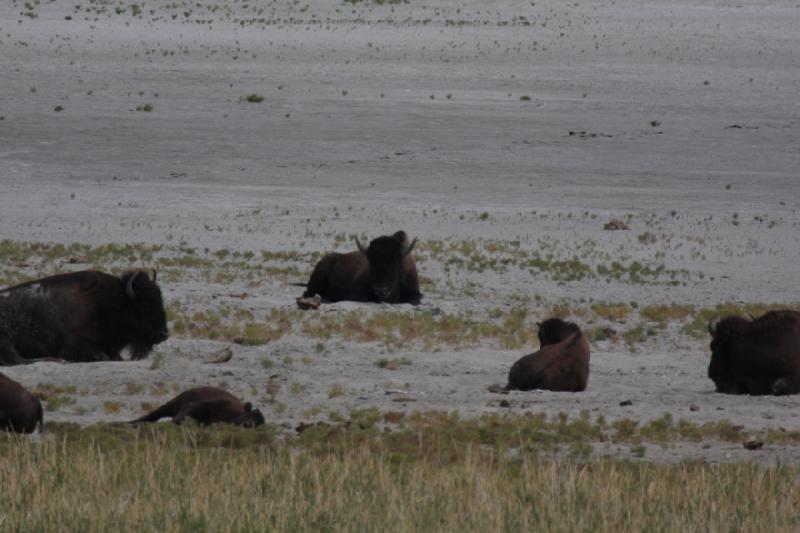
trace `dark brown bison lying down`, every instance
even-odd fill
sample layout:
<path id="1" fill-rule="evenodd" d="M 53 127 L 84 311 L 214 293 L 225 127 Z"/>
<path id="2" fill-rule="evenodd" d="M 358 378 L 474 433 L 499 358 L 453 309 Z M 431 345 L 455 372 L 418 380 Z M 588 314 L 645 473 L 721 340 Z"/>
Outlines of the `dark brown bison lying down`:
<path id="1" fill-rule="evenodd" d="M 40 433 L 43 429 L 43 410 L 40 400 L 15 381 L 0 373 L 0 430 L 22 433 L 32 433 L 38 424 Z"/>
<path id="2" fill-rule="evenodd" d="M 161 292 L 155 280 L 142 271 L 127 272 L 120 277 L 96 271 L 83 271 L 52 276 L 0 290 L 0 365 L 13 365 L 33 362 L 39 360 L 63 360 L 73 362 L 106 361 L 121 361 L 122 348 L 129 347 L 132 359 L 142 359 L 148 355 L 153 346 L 169 338 Z"/>
<path id="3" fill-rule="evenodd" d="M 770 394 L 795 394 L 800 392 L 800 312 L 788 310 L 767 312 L 759 318 L 734 316 L 729 316 L 716 321 L 710 321 L 708 328 L 712 338 L 710 345 L 712 353 L 708 371 L 709 378 L 715 383 L 717 391 L 722 393 L 759 395 Z"/>
<path id="4" fill-rule="evenodd" d="M 166 417 L 171 417 L 174 423 L 179 424 L 187 417 L 192 418 L 202 425 L 207 425 L 220 422 L 229 423 L 246 427 L 254 427 L 264 424 L 265 420 L 260 410 L 252 408 L 250 403 L 244 403 L 233 395 L 222 389 L 207 386 L 194 388 L 183 392 L 159 408 L 131 423 L 155 422 Z"/>
<path id="5" fill-rule="evenodd" d="M 366 248 L 356 239 L 359 250 L 348 253 L 330 253 L 323 257 L 315 267 L 303 293 L 303 299 L 319 295 L 323 300 L 332 302 L 345 300 L 367 302 L 410 303 L 415 305 L 419 304 L 421 298 L 415 261 L 411 254 L 417 239 L 410 243 L 404 231 L 398 231 L 393 235 L 379 237 L 371 241 Z"/>
<path id="6" fill-rule="evenodd" d="M 578 392 L 585 390 L 588 383 L 590 351 L 588 343 L 577 325 L 557 318 L 550 318 L 539 324 L 538 336 L 541 346 L 537 352 L 524 356 L 512 365 L 505 390 L 520 390 L 527 391 L 537 389 L 556 391 Z"/>

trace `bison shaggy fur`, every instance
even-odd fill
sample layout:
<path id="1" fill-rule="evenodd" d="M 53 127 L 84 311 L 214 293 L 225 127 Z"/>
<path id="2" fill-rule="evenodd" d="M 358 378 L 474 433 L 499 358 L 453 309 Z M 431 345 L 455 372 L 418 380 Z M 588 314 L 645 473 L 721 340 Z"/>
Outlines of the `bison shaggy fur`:
<path id="1" fill-rule="evenodd" d="M 120 276 L 94 271 L 82 271 L 48 277 L 14 286 L 0 291 L 0 365 L 11 365 L 29 363 L 38 360 L 61 360 L 75 362 L 122 360 L 121 351 L 127 347 L 133 360 L 145 358 L 155 345 L 168 338 L 166 315 L 159 285 L 143 271 L 128 272 Z"/>
<path id="2" fill-rule="evenodd" d="M 43 410 L 40 400 L 17 382 L 0 373 L 0 430 L 21 433 L 32 433 L 38 425 L 41 433 L 43 429 Z"/>
<path id="3" fill-rule="evenodd" d="M 417 240 L 409 243 L 405 232 L 399 231 L 390 236 L 382 236 L 372 240 L 366 248 L 356 239 L 359 250 L 347 253 L 330 253 L 323 257 L 315 267 L 302 298 L 308 298 L 319 295 L 323 300 L 333 302 L 346 300 L 364 302 L 408 303 L 415 305 L 419 304 L 421 299 L 416 264 L 411 253 Z"/>
<path id="4" fill-rule="evenodd" d="M 757 319 L 753 317 L 729 316 L 709 323 L 711 358 L 707 375 L 714 383 L 718 392 L 732 394 L 767 395 L 795 394 L 800 392 L 800 312 L 789 310 L 769 311 Z"/>
<path id="5" fill-rule="evenodd" d="M 264 424 L 265 420 L 260 410 L 254 409 L 249 402 L 245 403 L 225 390 L 214 387 L 207 386 L 190 389 L 181 393 L 157 409 L 130 423 L 154 422 L 169 416 L 175 424 L 180 424 L 187 416 L 202 425 L 207 425 L 215 423 L 228 423 L 248 427 L 254 427 Z"/>
<path id="6" fill-rule="evenodd" d="M 557 318 L 550 318 L 539 324 L 538 335 L 541 347 L 537 352 L 524 356 L 514 363 L 510 370 L 506 390 L 520 390 L 527 391 L 537 389 L 556 391 L 577 392 L 585 390 L 588 383 L 590 351 L 589 345 L 578 326 L 571 322 L 567 322 Z"/>

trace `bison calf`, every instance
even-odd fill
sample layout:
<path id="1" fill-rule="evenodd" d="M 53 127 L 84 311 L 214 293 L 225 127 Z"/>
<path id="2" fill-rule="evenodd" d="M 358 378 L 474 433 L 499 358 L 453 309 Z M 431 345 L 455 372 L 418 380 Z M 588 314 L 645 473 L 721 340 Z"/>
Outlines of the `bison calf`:
<path id="1" fill-rule="evenodd" d="M 345 300 L 364 302 L 409 303 L 419 305 L 421 297 L 415 261 L 411 253 L 416 243 L 416 239 L 409 243 L 405 232 L 399 231 L 390 236 L 382 236 L 372 240 L 366 248 L 356 239 L 359 250 L 348 253 L 330 253 L 323 257 L 314 269 L 302 297 L 308 298 L 318 295 L 324 300 L 333 302 Z"/>
<path id="2" fill-rule="evenodd" d="M 39 425 L 39 432 L 43 431 L 43 410 L 40 400 L 17 382 L 0 373 L 0 430 L 21 433 L 32 433 Z"/>
<path id="3" fill-rule="evenodd" d="M 557 318 L 551 318 L 539 324 L 538 336 L 541 346 L 537 352 L 524 356 L 512 365 L 505 390 L 520 390 L 527 391 L 537 389 L 556 391 L 578 392 L 585 390 L 588 383 L 590 351 L 588 343 L 577 325 Z"/>
<path id="4" fill-rule="evenodd" d="M 709 321 L 708 329 L 712 339 L 710 344 L 711 358 L 707 375 L 715 384 L 717 391 L 722 393 L 759 395 L 772 394 L 795 394 L 800 392 L 800 312 L 788 310 L 769 311 L 759 318 L 734 316 Z"/>
<path id="5" fill-rule="evenodd" d="M 179 424 L 187 417 L 192 418 L 202 425 L 207 425 L 220 422 L 229 423 L 246 427 L 254 427 L 264 424 L 265 420 L 260 410 L 252 408 L 249 402 L 245 403 L 223 389 L 208 386 L 194 388 L 183 392 L 159 408 L 131 423 L 155 422 L 166 417 L 171 417 L 174 423 Z"/>
<path id="6" fill-rule="evenodd" d="M 155 272 L 152 279 L 143 271 L 127 272 L 120 277 L 96 271 L 83 271 L 52 276 L 14 286 L 0 291 L 0 365 L 12 365 L 30 363 L 39 360 L 60 360 L 79 362 L 122 360 L 120 353 L 125 347 L 129 348 L 132 360 L 147 357 L 153 346 L 168 338 L 166 315 Z"/>

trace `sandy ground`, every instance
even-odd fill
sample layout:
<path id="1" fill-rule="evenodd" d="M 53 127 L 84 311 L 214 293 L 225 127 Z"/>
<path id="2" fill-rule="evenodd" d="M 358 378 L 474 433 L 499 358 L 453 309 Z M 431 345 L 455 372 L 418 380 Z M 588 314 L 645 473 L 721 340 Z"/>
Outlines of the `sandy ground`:
<path id="1" fill-rule="evenodd" d="M 140 14 L 128 2 L 85 4 L 58 0 L 29 9 L 20 1 L 0 5 L 0 225 L 3 239 L 49 242 L 176 244 L 241 251 L 326 251 L 353 247 L 334 243 L 334 234 L 378 236 L 401 228 L 422 240 L 519 240 L 521 249 L 533 249 L 549 241 L 555 258 L 596 260 L 599 255 L 689 271 L 678 286 L 589 279 L 564 282 L 516 268 L 460 273 L 456 284 L 441 261 L 423 261 L 419 269 L 435 288 L 412 313 L 485 311 L 510 306 L 510 298 L 537 299 L 540 308 L 603 301 L 713 306 L 721 302 L 797 303 L 800 183 L 800 6 L 795 2 L 664 1 L 514 2 L 417 2 L 395 5 L 327 2 L 219 3 L 215 9 L 159 0 L 146 2 Z M 165 400 L 146 391 L 132 397 L 127 383 L 222 384 L 257 403 L 270 375 L 280 386 L 276 404 L 263 406 L 268 419 L 288 427 L 370 405 L 384 410 L 457 410 L 463 414 L 538 411 L 648 420 L 667 413 L 696 422 L 726 419 L 756 430 L 774 426 L 800 430 L 796 398 L 735 397 L 716 394 L 706 376 L 708 345 L 674 327 L 632 351 L 624 343 L 605 341 L 593 344 L 590 385 L 584 394 L 532 393 L 490 394 L 485 386 L 503 382 L 510 364 L 529 350 L 502 350 L 494 343 L 430 352 L 415 346 L 389 353 L 383 343 L 325 342 L 293 333 L 267 345 L 250 347 L 176 336 L 156 348 L 164 364 L 151 370 L 151 361 L 77 365 L 39 364 L 2 370 L 28 386 L 74 384 L 83 392 L 76 404 L 46 414 L 49 420 L 87 422 L 132 418 L 142 403 Z M 205 284 L 189 279 L 161 283 L 166 299 L 197 307 L 228 299 L 262 317 L 274 309 L 291 309 L 299 290 L 283 280 L 267 280 L 255 291 L 237 284 Z M 660 455 L 722 459 L 752 452 L 687 446 Z M 202 359 L 228 345 L 236 352 L 229 363 L 209 367 Z M 386 306 L 345 303 L 323 307 L 322 314 L 354 309 L 377 312 Z M 629 219 L 632 231 L 608 232 L 601 228 L 612 216 Z M 797 449 L 756 451 L 768 459 L 794 459 Z M 410 362 L 393 371 L 374 364 L 384 358 L 403 357 Z M 34 265 L 6 265 L 32 277 L 49 274 Z M 108 415 L 102 405 L 119 401 L 124 409 Z M 241 100 L 250 93 L 265 97 L 260 104 Z M 245 303 L 225 295 L 247 293 Z M 337 384 L 345 394 L 328 398 Z M 264 356 L 278 363 L 265 370 Z"/>

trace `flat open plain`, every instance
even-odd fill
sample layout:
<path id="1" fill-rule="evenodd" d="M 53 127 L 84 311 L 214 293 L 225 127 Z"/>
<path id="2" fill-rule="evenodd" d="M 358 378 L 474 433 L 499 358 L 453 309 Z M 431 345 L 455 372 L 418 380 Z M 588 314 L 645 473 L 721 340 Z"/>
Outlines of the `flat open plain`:
<path id="1" fill-rule="evenodd" d="M 117 272 L 131 267 L 156 268 L 170 314 L 172 337 L 143 362 L 70 365 L 43 363 L 2 370 L 30 388 L 50 391 L 47 420 L 83 423 L 129 419 L 190 385 L 219 384 L 259 405 L 269 421 L 290 432 L 298 425 L 369 407 L 387 411 L 456 411 L 467 419 L 486 412 L 568 414 L 645 422 L 665 415 L 699 424 L 728 420 L 756 438 L 767 428 L 800 431 L 798 397 L 741 397 L 716 394 L 706 374 L 709 354 L 705 320 L 724 309 L 755 310 L 800 303 L 800 32 L 800 6 L 794 1 L 667 0 L 498 2 L 413 0 L 409 3 L 116 1 L 2 2 L 0 12 L 0 283 L 7 285 L 60 271 L 95 268 Z M 302 313 L 294 302 L 320 253 L 355 249 L 353 236 L 368 239 L 400 229 L 420 239 L 416 252 L 425 295 L 421 307 L 341 303 Z M 489 393 L 486 386 L 504 382 L 511 362 L 536 349 L 536 321 L 556 314 L 572 318 L 584 328 L 592 343 L 591 377 L 586 393 Z M 751 453 L 736 443 L 705 447 L 684 443 L 648 450 L 647 457 L 669 460 L 698 457 L 713 461 L 757 455 L 761 461 L 800 459 L 797 445 L 770 445 Z M 208 366 L 203 360 L 226 346 L 235 351 L 231 362 Z M 604 231 L 603 225 L 614 217 L 629 223 L 629 231 Z M 594 451 L 626 456 L 628 450 L 603 442 Z"/>

